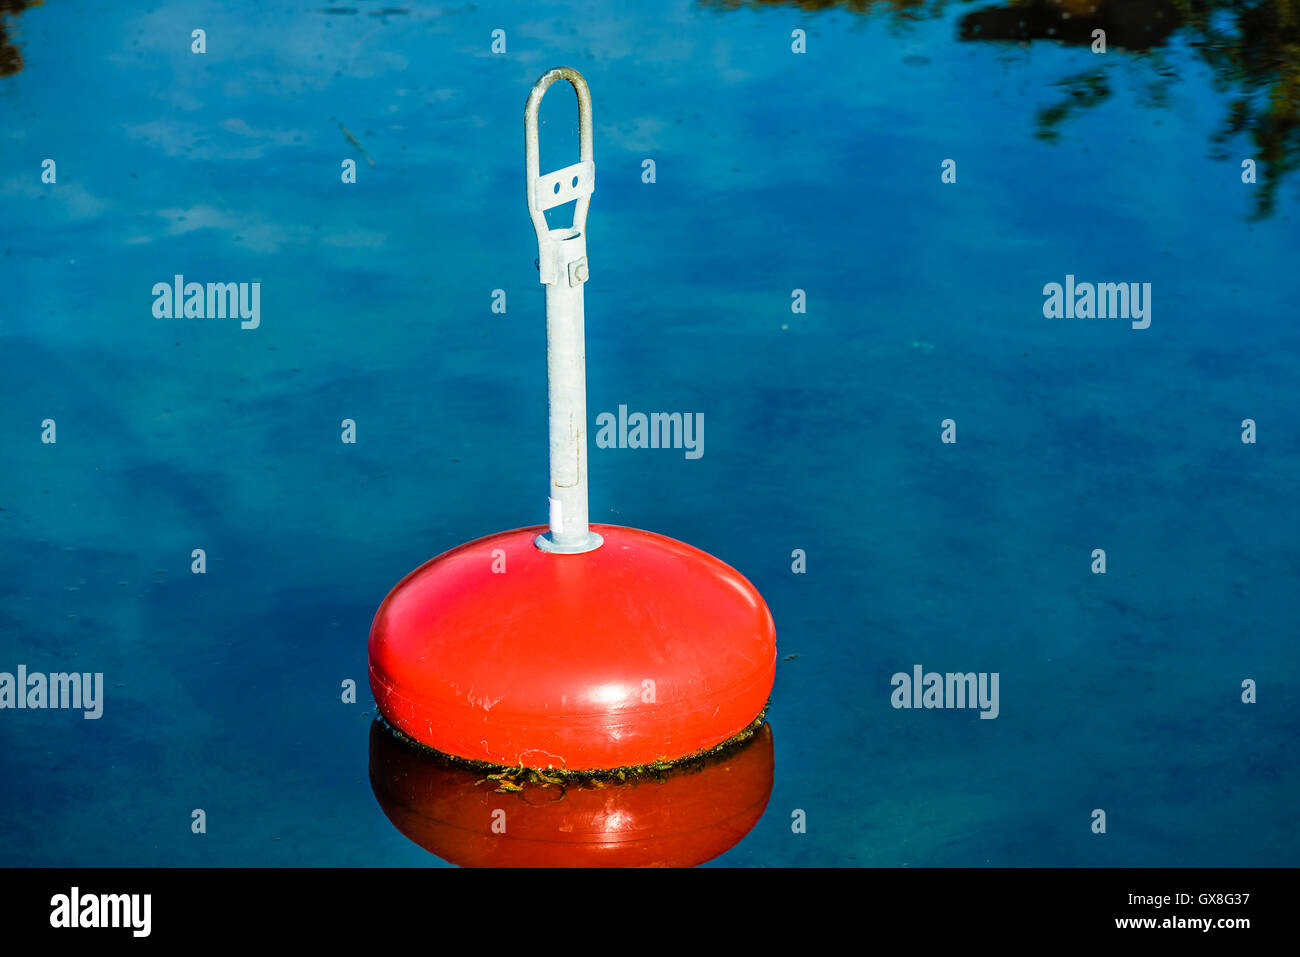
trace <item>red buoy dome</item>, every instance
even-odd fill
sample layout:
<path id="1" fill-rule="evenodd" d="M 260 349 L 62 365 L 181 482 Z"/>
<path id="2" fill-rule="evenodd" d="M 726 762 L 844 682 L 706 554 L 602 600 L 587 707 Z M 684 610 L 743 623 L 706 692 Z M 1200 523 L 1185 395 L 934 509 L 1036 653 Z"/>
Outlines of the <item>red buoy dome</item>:
<path id="1" fill-rule="evenodd" d="M 498 765 L 581 770 L 616 768 L 675 760 L 718 745 L 741 732 L 761 714 L 775 680 L 775 628 L 763 598 L 739 572 L 705 552 L 665 536 L 620 526 L 592 525 L 605 541 L 598 549 L 578 554 L 545 553 L 533 543 L 541 527 L 501 532 L 449 550 L 409 574 L 387 596 L 374 618 L 369 643 L 371 688 L 386 720 L 415 740 L 448 754 Z"/>

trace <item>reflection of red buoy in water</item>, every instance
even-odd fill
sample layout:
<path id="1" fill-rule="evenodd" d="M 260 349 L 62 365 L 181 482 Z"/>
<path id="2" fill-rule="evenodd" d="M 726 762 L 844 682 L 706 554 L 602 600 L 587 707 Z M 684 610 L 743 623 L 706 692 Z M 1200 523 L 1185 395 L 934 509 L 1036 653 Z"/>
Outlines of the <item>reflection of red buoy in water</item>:
<path id="1" fill-rule="evenodd" d="M 399 739 L 378 720 L 370 732 L 370 776 L 373 792 L 388 818 L 408 839 L 443 859 L 462 866 L 579 867 L 694 866 L 724 853 L 740 841 L 761 818 L 772 789 L 774 760 L 771 727 L 764 723 L 752 738 L 711 757 L 629 783 L 613 784 L 525 785 L 519 793 L 498 793 L 482 772 L 454 764 Z"/>
<path id="2" fill-rule="evenodd" d="M 539 244 L 539 272 L 546 287 L 550 442 L 550 527 L 503 532 L 454 548 L 413 571 L 394 588 L 376 613 L 370 636 L 370 680 L 378 707 L 390 723 L 420 743 L 455 756 L 502 766 L 583 770 L 629 767 L 678 760 L 713 748 L 745 730 L 762 713 L 774 682 L 776 656 L 775 630 L 768 609 L 753 585 L 725 563 L 689 545 L 648 531 L 588 523 L 583 287 L 588 278 L 585 225 L 594 176 L 590 95 L 584 79 L 569 67 L 544 73 L 531 92 L 525 113 L 528 202 Z M 537 115 L 545 89 L 561 77 L 574 85 L 579 103 L 580 162 L 544 177 L 538 174 Z M 549 229 L 544 211 L 574 201 L 573 225 Z"/>

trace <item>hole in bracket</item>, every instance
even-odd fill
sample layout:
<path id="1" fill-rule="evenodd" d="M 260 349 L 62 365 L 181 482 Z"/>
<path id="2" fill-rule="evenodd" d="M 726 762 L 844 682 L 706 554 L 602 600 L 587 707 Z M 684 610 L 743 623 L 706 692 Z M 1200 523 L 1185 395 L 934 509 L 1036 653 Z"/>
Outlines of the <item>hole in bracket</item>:
<path id="1" fill-rule="evenodd" d="M 577 200 L 572 200 L 545 211 L 544 215 L 547 223 L 548 230 L 555 229 L 573 229 L 573 219 L 576 214 Z"/>

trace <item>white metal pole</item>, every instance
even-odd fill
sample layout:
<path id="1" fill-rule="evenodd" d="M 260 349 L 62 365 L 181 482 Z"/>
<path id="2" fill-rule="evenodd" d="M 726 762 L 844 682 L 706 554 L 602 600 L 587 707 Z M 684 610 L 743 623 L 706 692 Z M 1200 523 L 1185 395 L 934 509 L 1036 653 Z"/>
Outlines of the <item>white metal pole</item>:
<path id="1" fill-rule="evenodd" d="M 576 70 L 562 66 L 542 75 L 532 89 L 525 109 L 526 177 L 529 209 L 539 243 L 539 279 L 546 287 L 549 448 L 549 531 L 536 539 L 536 546 L 548 552 L 575 553 L 590 551 L 602 545 L 602 537 L 588 527 L 587 430 L 585 383 L 584 284 L 588 278 L 585 227 L 589 198 L 595 187 L 590 95 L 586 82 Z M 538 111 L 547 88 L 560 78 L 573 84 L 579 103 L 580 160 L 577 164 L 542 176 L 539 172 Z M 545 210 L 576 200 L 573 226 L 550 230 L 545 219 Z"/>

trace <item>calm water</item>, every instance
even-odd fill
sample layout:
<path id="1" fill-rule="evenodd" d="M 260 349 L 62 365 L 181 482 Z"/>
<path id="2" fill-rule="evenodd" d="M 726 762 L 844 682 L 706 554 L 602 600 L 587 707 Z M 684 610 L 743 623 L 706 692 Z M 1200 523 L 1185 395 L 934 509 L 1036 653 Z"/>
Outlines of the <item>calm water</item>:
<path id="1" fill-rule="evenodd" d="M 1074 1 L 998 12 L 991 3 L 859 4 L 813 12 L 791 4 L 462 4 L 374 16 L 375 1 L 332 10 L 287 3 L 176 3 L 151 11 L 50 1 L 10 18 L 0 93 L 5 307 L 0 327 L 0 670 L 104 672 L 104 717 L 61 711 L 0 712 L 0 864 L 438 865 L 385 818 L 368 781 L 367 627 L 387 589 L 424 559 L 472 537 L 546 520 L 544 302 L 523 195 L 521 109 L 534 78 L 561 62 L 583 70 L 594 94 L 597 185 L 588 223 L 592 277 L 586 292 L 590 414 L 618 409 L 704 412 L 706 453 L 591 449 L 592 518 L 681 537 L 738 567 L 768 599 L 783 659 L 770 708 L 776 776 L 766 813 L 718 865 L 1242 865 L 1296 863 L 1299 402 L 1296 66 L 1277 53 L 1300 29 L 1265 4 L 1267 31 L 1245 34 L 1230 7 L 1190 24 L 1177 3 L 1137 3 L 1139 27 L 1111 23 L 1104 56 L 1072 41 L 1095 25 Z M 1000 673 L 1000 715 L 890 707 L 890 675 L 913 668 Z M 151 287 L 180 273 L 196 281 L 260 281 L 262 322 L 153 318 Z M 1044 318 L 1042 286 L 1070 274 L 1082 281 L 1151 282 L 1152 322 Z M 577 142 L 571 95 L 558 86 L 544 109 L 543 169 L 568 164 Z M 207 549 L 207 575 L 189 574 L 193 548 Z M 1241 159 L 1254 157 L 1261 182 L 1242 184 Z M 346 678 L 362 685 L 358 704 L 339 703 Z M 1092 548 L 1106 549 L 1107 574 L 1090 574 Z M 339 183 L 343 159 L 358 161 L 357 184 Z M 357 444 L 340 443 L 341 419 L 357 421 Z M 1240 442 L 1242 419 L 1257 420 L 1258 444 Z M 1107 811 L 1107 835 L 1089 832 L 1094 807 Z M 207 54 L 190 53 L 192 29 L 206 29 Z M 940 420 L 952 417 L 959 442 L 940 443 Z M 207 811 L 207 834 L 191 834 L 192 809 Z M 1258 704 L 1240 703 L 1246 678 L 1258 682 Z M 57 184 L 41 183 L 43 159 L 57 161 Z M 57 421 L 57 444 L 39 441 L 45 418 Z M 806 550 L 807 574 L 791 573 L 792 550 Z M 939 181 L 945 158 L 957 160 L 957 183 Z M 492 30 L 505 30 L 507 53 L 491 54 Z M 807 53 L 791 53 L 793 29 L 806 30 Z M 807 812 L 807 834 L 791 833 L 793 810 Z"/>

